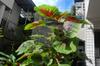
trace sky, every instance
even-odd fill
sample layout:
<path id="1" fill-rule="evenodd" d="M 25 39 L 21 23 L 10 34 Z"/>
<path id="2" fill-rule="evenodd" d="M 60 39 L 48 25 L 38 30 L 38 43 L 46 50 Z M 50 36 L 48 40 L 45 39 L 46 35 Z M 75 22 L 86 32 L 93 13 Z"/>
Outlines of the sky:
<path id="1" fill-rule="evenodd" d="M 32 0 L 36 5 L 37 6 L 41 5 L 42 4 L 46 4 L 50 5 L 57 6 L 61 12 L 68 11 L 70 11 L 73 4 L 74 4 L 74 0 Z"/>

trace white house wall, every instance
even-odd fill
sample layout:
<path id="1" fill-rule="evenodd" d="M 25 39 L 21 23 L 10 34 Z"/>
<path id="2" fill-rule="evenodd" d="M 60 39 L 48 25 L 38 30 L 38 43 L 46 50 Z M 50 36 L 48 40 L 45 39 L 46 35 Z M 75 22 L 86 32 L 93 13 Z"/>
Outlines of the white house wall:
<path id="1" fill-rule="evenodd" d="M 89 14 L 89 7 L 90 7 L 90 2 L 91 0 L 84 0 L 84 8 L 85 8 L 85 14 L 84 14 L 85 19 L 87 22 L 91 23 L 91 25 L 86 25 L 83 28 L 81 28 L 80 32 L 79 32 L 78 37 L 84 41 L 85 41 L 85 53 L 86 53 L 86 55 L 90 60 L 86 60 L 86 66 L 95 66 L 95 53 L 94 53 L 95 52 L 95 46 L 94 45 L 96 45 L 94 44 L 94 33 L 92 28 L 94 28 L 93 23 L 90 20 L 87 20 L 88 14 Z M 94 1 L 95 1 L 95 0 Z M 92 11 L 92 10 L 91 10 Z M 90 61 L 91 60 L 91 61 Z"/>
<path id="2" fill-rule="evenodd" d="M 94 33 L 93 30 L 91 29 L 91 25 L 85 25 L 84 28 L 81 28 L 80 32 L 78 33 L 78 37 L 82 40 L 85 41 L 85 52 L 87 57 L 90 59 L 90 60 L 86 60 L 86 66 L 95 66 L 95 54 L 94 51 L 95 51 L 95 47 L 94 47 Z M 91 62 L 90 61 L 91 60 Z M 92 62 L 92 63 L 91 63 Z"/>
<path id="3" fill-rule="evenodd" d="M 90 59 L 91 59 L 86 61 L 86 66 L 95 66 L 95 53 L 94 52 L 95 52 L 95 44 L 94 44 L 94 32 L 93 32 L 93 29 L 91 29 L 90 25 L 86 25 L 85 27 L 86 27 L 86 31 L 85 31 L 85 34 L 86 36 L 85 36 L 86 39 L 85 39 L 85 52 L 87 57 Z M 90 61 L 91 60 L 91 61 Z"/>

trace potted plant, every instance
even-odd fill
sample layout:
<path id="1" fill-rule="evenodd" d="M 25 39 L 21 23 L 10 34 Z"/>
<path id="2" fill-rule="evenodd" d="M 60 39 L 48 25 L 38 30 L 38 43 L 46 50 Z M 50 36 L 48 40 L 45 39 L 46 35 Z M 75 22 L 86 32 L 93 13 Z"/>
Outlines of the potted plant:
<path id="1" fill-rule="evenodd" d="M 72 66 L 73 62 L 76 61 L 75 58 L 82 59 L 88 58 L 84 55 L 86 54 L 81 54 L 78 50 L 79 38 L 78 40 L 77 33 L 78 33 L 80 29 L 83 24 L 88 24 L 83 20 L 79 19 L 75 16 L 71 15 L 70 13 L 64 12 L 65 13 L 60 12 L 58 8 L 54 6 L 46 5 L 41 5 L 39 6 L 34 8 L 37 13 L 41 16 L 49 20 L 53 20 L 52 21 L 50 26 L 49 23 L 44 20 L 40 20 L 30 23 L 26 25 L 25 24 L 24 30 L 34 30 L 34 29 L 46 27 L 47 28 L 51 31 L 49 32 L 43 31 L 48 35 L 46 36 L 42 34 L 31 34 L 33 35 L 29 36 L 29 39 L 21 44 L 16 51 L 17 55 L 11 54 L 10 55 L 0 52 L 0 60 L 2 63 L 0 64 L 7 66 Z M 54 25 L 52 25 L 52 24 L 56 24 Z M 38 29 L 41 30 L 43 29 Z"/>
<path id="2" fill-rule="evenodd" d="M 41 27 L 43 26 L 48 27 L 51 31 L 51 33 L 48 33 L 48 36 L 46 36 L 39 34 L 31 35 L 29 40 L 26 41 L 21 44 L 17 50 L 16 49 L 17 54 L 21 56 L 17 61 L 21 63 L 20 66 L 72 66 L 72 64 L 74 60 L 74 58 L 78 57 L 79 58 L 85 58 L 84 54 L 83 57 L 80 52 L 79 54 L 77 47 L 78 49 L 78 44 L 79 38 L 78 40 L 77 34 L 79 30 L 80 29 L 82 24 L 86 24 L 87 23 L 83 20 L 79 19 L 76 17 L 66 12 L 63 13 L 59 12 L 58 8 L 54 7 L 56 6 L 45 5 L 41 5 L 37 7 L 35 7 L 36 12 L 45 18 L 55 20 L 58 24 L 60 23 L 63 25 L 52 26 L 52 25 L 50 26 L 46 25 L 46 22 L 42 20 L 36 21 L 32 23 L 30 23 L 25 26 L 25 30 L 31 30 L 41 26 Z M 38 40 L 42 40 L 42 39 L 46 40 L 42 42 Z"/>

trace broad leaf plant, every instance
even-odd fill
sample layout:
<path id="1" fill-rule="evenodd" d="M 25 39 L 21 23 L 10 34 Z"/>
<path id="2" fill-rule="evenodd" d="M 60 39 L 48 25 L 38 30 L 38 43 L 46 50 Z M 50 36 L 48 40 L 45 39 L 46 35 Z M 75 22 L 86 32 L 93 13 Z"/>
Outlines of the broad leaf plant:
<path id="1" fill-rule="evenodd" d="M 16 51 L 17 54 L 19 58 L 17 59 L 16 60 L 17 65 L 22 66 L 72 66 L 73 62 L 74 62 L 74 58 L 78 57 L 78 58 L 82 59 L 83 58 L 84 60 L 85 56 L 83 55 L 82 57 L 82 54 L 78 52 L 78 48 L 79 40 L 77 36 L 77 32 L 78 33 L 80 29 L 83 24 L 88 24 L 83 20 L 79 19 L 75 16 L 72 15 L 72 14 L 65 12 L 64 13 L 60 12 L 58 8 L 54 6 L 46 5 L 41 5 L 39 6 L 34 8 L 35 11 L 41 16 L 47 19 L 49 19 L 56 21 L 59 25 L 60 23 L 63 24 L 59 27 L 60 26 L 51 26 L 53 25 L 48 26 L 47 24 L 48 23 L 44 21 L 46 20 L 40 20 L 30 23 L 25 26 L 24 30 L 33 30 L 39 27 L 46 27 L 50 29 L 51 31 L 52 32 L 48 33 L 48 36 L 43 35 L 39 34 L 35 34 L 30 36 L 30 39 L 24 42 L 20 45 Z M 43 42 L 39 41 L 38 40 L 42 38 L 45 39 Z"/>

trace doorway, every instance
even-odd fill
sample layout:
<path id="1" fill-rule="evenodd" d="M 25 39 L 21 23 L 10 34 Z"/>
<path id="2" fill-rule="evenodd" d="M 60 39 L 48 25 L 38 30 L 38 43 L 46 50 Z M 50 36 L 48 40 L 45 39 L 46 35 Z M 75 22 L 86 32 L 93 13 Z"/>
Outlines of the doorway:
<path id="1" fill-rule="evenodd" d="M 100 30 L 95 30 L 94 34 L 95 36 L 95 62 L 96 66 L 100 66 Z"/>

